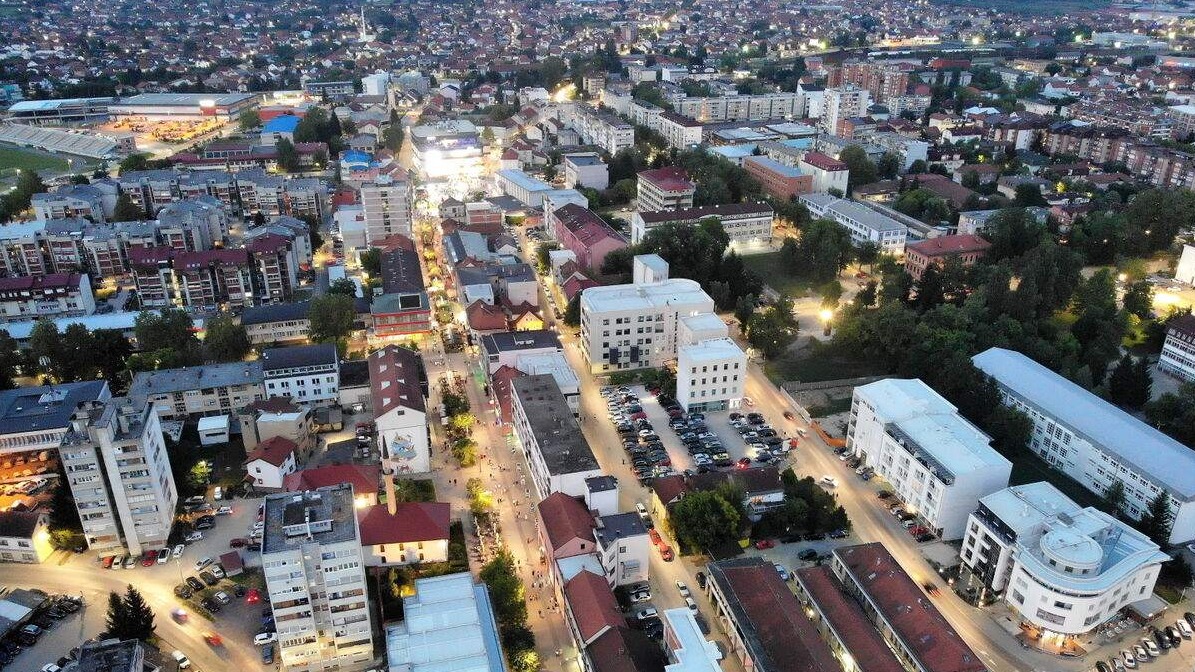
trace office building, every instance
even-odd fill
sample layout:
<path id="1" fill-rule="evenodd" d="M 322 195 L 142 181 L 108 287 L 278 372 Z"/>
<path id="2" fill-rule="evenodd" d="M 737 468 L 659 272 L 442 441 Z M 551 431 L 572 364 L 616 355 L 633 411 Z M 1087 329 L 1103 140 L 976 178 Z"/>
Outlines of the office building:
<path id="1" fill-rule="evenodd" d="M 586 478 L 603 475 L 597 462 L 553 376 L 548 373 L 515 378 L 512 382 L 512 416 L 515 432 L 529 465 L 537 496 L 542 499 L 555 492 L 581 497 L 587 494 Z"/>
<path id="2" fill-rule="evenodd" d="M 990 242 L 978 235 L 972 234 L 962 234 L 960 235 L 946 235 L 906 244 L 904 264 L 905 269 L 915 280 L 919 280 L 922 274 L 929 265 L 933 264 L 940 270 L 949 258 L 957 258 L 962 265 L 968 267 L 973 265 L 981 258 L 991 246 Z"/>
<path id="3" fill-rule="evenodd" d="M 657 367 L 677 357 L 677 333 L 679 320 L 687 316 L 714 312 L 714 302 L 694 280 L 676 278 L 648 283 L 592 287 L 581 293 L 581 346 L 592 373 Z"/>
<path id="4" fill-rule="evenodd" d="M 86 274 L 68 273 L 35 276 L 0 278 L 0 321 L 36 319 L 42 317 L 75 316 L 89 315 L 95 312 L 96 306 L 89 278 Z"/>
<path id="5" fill-rule="evenodd" d="M 568 153 L 562 156 L 562 162 L 564 169 L 564 184 L 567 189 L 574 189 L 581 187 L 595 189 L 601 191 L 609 187 L 608 167 L 596 152 Z"/>
<path id="6" fill-rule="evenodd" d="M 697 226 L 703 221 L 713 219 L 721 223 L 732 244 L 766 243 L 771 240 L 774 209 L 766 203 L 749 203 L 745 202 L 688 208 L 678 210 L 636 211 L 631 216 L 631 238 L 633 243 L 638 243 L 654 228 L 670 224 Z"/>
<path id="7" fill-rule="evenodd" d="M 728 657 L 737 658 L 745 669 L 761 672 L 839 672 L 841 668 L 793 593 L 771 562 L 759 556 L 717 561 L 707 565 L 707 590 L 718 618 L 729 638 Z"/>
<path id="8" fill-rule="evenodd" d="M 276 621 L 280 662 L 284 670 L 299 672 L 318 672 L 336 670 L 357 672 L 368 667 L 373 661 L 372 625 L 363 554 L 351 484 L 342 484 L 309 491 L 268 495 L 263 504 L 264 535 L 262 540 L 261 563 L 271 608 Z"/>
<path id="9" fill-rule="evenodd" d="M 59 454 L 78 513 L 88 547 L 102 555 L 114 551 L 137 556 L 149 550 L 165 547 L 172 528 L 178 496 L 158 416 L 150 403 L 126 398 L 81 403 L 70 418 L 70 428 L 62 440 Z"/>
<path id="10" fill-rule="evenodd" d="M 494 609 L 485 583 L 475 583 L 469 572 L 415 579 L 414 594 L 403 599 L 403 619 L 385 626 L 386 653 L 388 669 L 410 672 L 505 672 L 506 666 Z"/>
<path id="11" fill-rule="evenodd" d="M 1195 318 L 1189 314 L 1174 319 L 1170 321 L 1162 351 L 1158 361 L 1158 370 L 1186 382 L 1195 381 Z"/>
<path id="12" fill-rule="evenodd" d="M 1123 483 L 1125 496 L 1124 514 L 1136 520 L 1144 515 L 1153 500 L 1163 495 L 1168 498 L 1173 516 L 1169 543 L 1181 543 L 1195 538 L 1195 453 L 1188 447 L 1020 353 L 1000 348 L 992 348 L 972 358 L 975 366 L 994 379 L 1000 390 L 1004 404 L 1025 414 L 1034 425 L 1029 447 L 1054 468 L 1066 474 L 1096 494 L 1103 495 L 1113 483 Z"/>
<path id="13" fill-rule="evenodd" d="M 1153 541 L 1123 522 L 1093 507 L 1080 507 L 1047 482 L 1040 482 L 1007 488 L 982 498 L 970 518 L 960 554 L 963 564 L 990 589 L 1002 594 L 1006 603 L 1019 614 L 1023 622 L 1047 633 L 1066 637 L 1087 633 L 1118 615 L 1129 604 L 1150 599 L 1162 563 L 1171 559 Z"/>
<path id="14" fill-rule="evenodd" d="M 807 207 L 813 217 L 830 219 L 842 225 L 850 234 L 853 244 L 858 245 L 867 242 L 878 244 L 882 252 L 897 255 L 903 254 L 908 234 L 908 227 L 895 219 L 885 215 L 861 203 L 821 193 L 801 195 L 799 201 Z"/>
<path id="15" fill-rule="evenodd" d="M 380 176 L 371 183 L 363 184 L 360 189 L 360 199 L 364 220 L 366 244 L 370 246 L 377 246 L 378 242 L 394 234 L 410 237 L 412 230 L 412 190 L 408 181 L 400 177 L 396 179 L 390 176 Z"/>
<path id="16" fill-rule="evenodd" d="M 846 121 L 853 118 L 866 116 L 870 103 L 870 96 L 868 91 L 851 84 L 825 89 L 823 99 L 823 113 L 819 121 L 820 128 L 829 134 L 844 137 L 846 130 Z"/>
<path id="17" fill-rule="evenodd" d="M 917 672 L 986 672 L 986 666 L 893 556 L 879 542 L 835 548 L 831 568 L 846 593 L 860 605 L 906 670 Z"/>
<path id="18" fill-rule="evenodd" d="M 153 402 L 156 412 L 164 419 L 180 419 L 211 415 L 229 414 L 265 397 L 261 361 L 248 362 L 233 362 L 135 373 L 128 393 L 131 398 Z"/>
<path id="19" fill-rule="evenodd" d="M 847 444 L 850 450 L 889 482 L 907 509 L 918 516 L 928 528 L 945 540 L 961 539 L 969 516 L 980 498 L 1007 487 L 1012 464 L 990 446 L 990 438 L 959 415 L 958 410 L 919 379 L 886 379 L 855 388 L 847 434 Z"/>
<path id="20" fill-rule="evenodd" d="M 738 408 L 744 395 L 747 364 L 747 356 L 740 346 L 727 336 L 677 346 L 677 401 L 688 412 L 718 411 Z"/>
<path id="21" fill-rule="evenodd" d="M 339 394 L 339 359 L 335 343 L 318 344 L 268 349 L 263 351 L 260 360 L 266 397 L 288 397 L 300 403 L 316 406 L 336 405 Z"/>
<path id="22" fill-rule="evenodd" d="M 106 381 L 101 380 L 32 387 L 20 387 L 0 392 L 0 454 L 14 458 L 23 454 L 29 462 L 39 452 L 56 450 L 70 427 L 70 420 L 77 406 L 82 403 L 92 401 L 106 401 L 112 397 Z"/>
<path id="23" fill-rule="evenodd" d="M 693 207 L 693 202 L 696 186 L 691 180 L 687 172 L 674 166 L 638 172 L 636 210 L 640 212 L 650 212 L 668 210 L 680 210 Z"/>

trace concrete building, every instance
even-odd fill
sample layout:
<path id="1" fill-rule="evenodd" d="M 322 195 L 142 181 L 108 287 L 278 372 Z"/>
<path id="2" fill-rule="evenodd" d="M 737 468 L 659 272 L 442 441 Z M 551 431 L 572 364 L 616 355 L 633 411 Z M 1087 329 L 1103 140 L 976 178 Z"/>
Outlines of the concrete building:
<path id="1" fill-rule="evenodd" d="M 542 206 L 544 194 L 554 190 L 553 186 L 546 182 L 530 176 L 521 170 L 513 169 L 504 169 L 497 172 L 495 178 L 498 187 L 502 193 L 513 198 L 530 207 L 537 208 Z"/>
<path id="2" fill-rule="evenodd" d="M 677 356 L 677 332 L 679 320 L 684 317 L 714 311 L 714 302 L 694 280 L 676 278 L 651 283 L 592 287 L 581 293 L 581 341 L 582 351 L 593 373 L 661 366 Z"/>
<path id="3" fill-rule="evenodd" d="M 612 155 L 623 149 L 634 147 L 634 127 L 616 115 L 577 105 L 573 121 L 573 127 L 583 143 L 597 146 L 607 153 Z"/>
<path id="4" fill-rule="evenodd" d="M 705 638 L 693 612 L 686 607 L 663 610 L 661 617 L 664 626 L 664 634 L 663 639 L 669 663 L 664 667 L 665 672 L 718 672 L 722 669 L 719 663 L 723 655 L 716 643 Z"/>
<path id="5" fill-rule="evenodd" d="M 683 169 L 672 166 L 638 172 L 636 210 L 640 212 L 650 212 L 666 210 L 680 210 L 693 207 L 693 202 L 696 186 Z"/>
<path id="6" fill-rule="evenodd" d="M 690 149 L 702 143 L 703 126 L 700 122 L 690 117 L 664 110 L 658 117 L 655 126 L 656 130 L 663 136 L 669 147 L 679 150 Z"/>
<path id="7" fill-rule="evenodd" d="M 89 548 L 102 554 L 117 551 L 137 556 L 148 550 L 165 547 L 172 528 L 178 496 L 159 420 L 151 404 L 126 398 L 81 403 L 71 417 L 69 430 L 62 440 L 59 453 Z"/>
<path id="8" fill-rule="evenodd" d="M 504 672 L 506 665 L 493 606 L 485 584 L 476 583 L 468 572 L 416 579 L 413 596 L 403 598 L 403 620 L 388 624 L 385 628 L 386 656 L 389 669 L 413 672 Z"/>
<path id="9" fill-rule="evenodd" d="M 1136 520 L 1146 512 L 1151 501 L 1162 495 L 1169 498 L 1173 519 L 1169 543 L 1181 543 L 1195 538 L 1195 454 L 1191 449 L 1020 353 L 1000 348 L 992 348 L 973 357 L 973 363 L 997 382 L 1004 404 L 1025 413 L 1035 426 L 1029 447 L 1053 467 L 1065 473 L 1096 494 L 1104 494 L 1113 483 L 1123 483 L 1125 495 L 1124 514 Z"/>
<path id="10" fill-rule="evenodd" d="M 261 361 L 248 362 L 236 362 L 135 373 L 128 393 L 131 398 L 152 402 L 158 415 L 164 419 L 174 419 L 231 413 L 265 397 Z"/>
<path id="11" fill-rule="evenodd" d="M 90 315 L 95 312 L 96 306 L 89 278 L 86 274 L 67 273 L 35 276 L 0 278 L 0 321 L 33 319 L 43 317 L 74 316 Z"/>
<path id="12" fill-rule="evenodd" d="M 970 235 L 946 235 L 906 244 L 904 264 L 905 269 L 915 280 L 919 280 L 922 274 L 929 265 L 933 264 L 940 269 L 950 257 L 955 257 L 965 266 L 972 266 L 981 258 L 992 245 L 979 235 Z"/>
<path id="13" fill-rule="evenodd" d="M 512 417 L 517 437 L 528 462 L 538 498 L 543 499 L 555 491 L 582 498 L 587 494 L 586 478 L 603 475 L 595 458 L 553 377 L 547 373 L 516 378 L 512 382 Z"/>
<path id="14" fill-rule="evenodd" d="M 113 213 L 119 191 L 114 183 L 98 182 L 94 185 L 90 184 L 76 185 L 72 184 L 61 187 L 52 192 L 32 194 L 31 205 L 36 220 L 51 220 L 77 218 L 86 218 L 95 223 L 104 223 Z"/>
<path id="15" fill-rule="evenodd" d="M 298 445 L 290 439 L 280 436 L 274 436 L 259 443 L 250 451 L 244 463 L 246 473 L 255 488 L 268 491 L 282 489 L 286 476 L 295 472 L 298 467 Z"/>
<path id="16" fill-rule="evenodd" d="M 309 302 L 295 302 L 264 305 L 245 308 L 240 317 L 240 322 L 245 329 L 251 343 L 258 345 L 266 345 L 276 343 L 298 343 L 307 342 L 309 337 L 310 323 L 308 315 L 310 307 Z"/>
<path id="17" fill-rule="evenodd" d="M 608 167 L 596 152 L 584 152 L 582 153 L 572 153 L 563 155 L 562 162 L 564 169 L 564 183 L 566 188 L 573 189 L 581 187 L 603 190 L 609 187 Z"/>
<path id="18" fill-rule="evenodd" d="M 670 224 L 676 224 L 696 226 L 706 219 L 716 219 L 721 223 L 732 244 L 749 244 L 766 243 L 771 240 L 774 209 L 766 203 L 736 203 L 671 210 L 651 211 L 635 211 L 631 218 L 631 231 L 632 243 L 638 243 L 654 228 Z"/>
<path id="19" fill-rule="evenodd" d="M 960 554 L 963 564 L 990 589 L 1003 594 L 1004 600 L 1025 622 L 1048 633 L 1065 637 L 1087 633 L 1119 614 L 1129 604 L 1150 599 L 1162 563 L 1171 559 L 1150 539 L 1123 522 L 1093 507 L 1080 507 L 1047 482 L 1014 486 L 984 497 L 970 517 Z"/>
<path id="20" fill-rule="evenodd" d="M 746 380 L 747 354 L 731 339 L 725 336 L 677 346 L 677 383 L 676 400 L 688 412 L 716 411 L 739 408 L 744 394 Z"/>
<path id="21" fill-rule="evenodd" d="M 11 562 L 31 564 L 38 564 L 47 559 L 54 551 L 50 538 L 48 515 L 45 511 L 2 511 L 0 515 L 0 562 Z"/>
<path id="22" fill-rule="evenodd" d="M 539 354 L 547 355 L 564 352 L 556 331 L 543 329 L 537 330 L 510 332 L 500 332 L 482 335 L 481 348 L 488 364 L 488 373 L 492 374 L 504 365 L 518 369 L 518 359 L 523 356 Z"/>
<path id="23" fill-rule="evenodd" d="M 887 379 L 855 388 L 847 434 L 847 444 L 850 450 L 889 482 L 908 510 L 918 515 L 929 529 L 946 541 L 963 537 L 967 519 L 979 499 L 1007 486 L 1013 465 L 990 446 L 990 438 L 959 415 L 957 409 L 920 380 Z"/>
<path id="24" fill-rule="evenodd" d="M 251 452 L 259 443 L 274 437 L 283 437 L 295 443 L 298 449 L 299 459 L 303 461 L 310 457 L 317 444 L 312 410 L 307 407 L 297 404 L 288 398 L 276 397 L 254 402 L 236 411 L 237 418 L 245 450 Z"/>
<path id="25" fill-rule="evenodd" d="M 399 566 L 426 563 L 447 562 L 451 519 L 450 504 L 442 502 L 387 502 L 357 509 L 358 523 L 366 566 L 373 567 Z"/>
<path id="26" fill-rule="evenodd" d="M 335 405 L 339 395 L 339 359 L 335 344 L 318 344 L 267 349 L 263 351 L 260 360 L 264 390 L 267 397 L 288 397 L 299 403 L 315 406 Z"/>
<path id="27" fill-rule="evenodd" d="M 425 393 L 426 377 L 419 353 L 405 348 L 391 345 L 374 352 L 368 357 L 370 395 L 383 469 L 386 474 L 427 473 L 430 469 L 430 436 L 428 430 Z"/>
<path id="28" fill-rule="evenodd" d="M 1195 381 L 1195 317 L 1188 314 L 1174 319 L 1170 323 L 1161 353 L 1157 365 L 1159 370 L 1180 380 L 1188 382 Z"/>
<path id="29" fill-rule="evenodd" d="M 394 234 L 410 237 L 412 233 L 412 207 L 413 193 L 409 182 L 401 177 L 395 179 L 390 176 L 380 176 L 371 183 L 363 184 L 360 189 L 360 199 L 364 221 L 366 245 L 376 246 L 378 242 Z"/>
<path id="30" fill-rule="evenodd" d="M 879 542 L 835 548 L 831 569 L 847 594 L 859 604 L 880 635 L 896 655 L 904 669 L 916 672 L 986 672 L 986 666 L 893 556 Z"/>
<path id="31" fill-rule="evenodd" d="M 483 169 L 483 144 L 478 128 L 469 121 L 457 119 L 432 124 L 411 127 L 408 134 L 412 147 L 412 168 L 417 173 L 421 173 L 431 180 L 442 180 L 446 178 L 476 179 L 481 177 Z"/>
<path id="32" fill-rule="evenodd" d="M 596 552 L 606 572 L 606 576 L 612 587 L 627 585 L 648 580 L 650 559 L 652 544 L 649 539 L 648 530 L 637 511 L 600 516 L 594 520 L 593 536 L 596 543 Z"/>
<path id="33" fill-rule="evenodd" d="M 595 213 L 581 206 L 570 203 L 554 211 L 552 219 L 555 224 L 554 236 L 561 245 L 574 253 L 578 264 L 585 268 L 599 270 L 607 255 L 611 252 L 627 247 L 627 242 L 624 236 L 614 229 Z"/>
<path id="34" fill-rule="evenodd" d="M 70 672 L 159 672 L 162 668 L 146 659 L 146 647 L 138 640 L 121 640 L 113 638 L 99 641 L 86 641 L 80 645 L 76 663 Z"/>
<path id="35" fill-rule="evenodd" d="M 855 245 L 869 242 L 877 244 L 883 252 L 895 255 L 903 255 L 908 233 L 908 227 L 896 220 L 860 203 L 820 193 L 802 195 L 799 200 L 807 207 L 813 217 L 830 219 L 838 223 L 848 230 Z"/>
<path id="36" fill-rule="evenodd" d="M 111 118 L 118 120 L 127 118 L 141 120 L 166 121 L 200 121 L 214 118 L 222 122 L 235 121 L 243 111 L 257 107 L 259 100 L 257 94 L 241 93 L 213 94 L 203 93 L 144 93 L 121 99 L 108 105 L 108 113 Z"/>
<path id="37" fill-rule="evenodd" d="M 284 669 L 299 672 L 317 672 L 337 670 L 357 672 L 368 667 L 373 661 L 373 635 L 364 561 L 351 484 L 344 484 L 296 493 L 282 493 L 266 496 L 264 503 L 264 531 L 261 554 L 262 568 L 272 610 L 276 620 L 280 663 Z"/>
<path id="38" fill-rule="evenodd" d="M 804 173 L 809 174 L 812 179 L 812 192 L 827 193 L 833 190 L 840 194 L 846 194 L 848 186 L 849 174 L 849 167 L 843 162 L 820 152 L 805 152 L 798 165 Z"/>
<path id="39" fill-rule="evenodd" d="M 767 193 L 777 198 L 788 200 L 795 196 L 813 191 L 813 176 L 802 172 L 800 168 L 783 164 L 766 156 L 748 156 L 743 158 L 742 165 L 746 172 L 758 180 Z"/>
<path id="40" fill-rule="evenodd" d="M 99 380 L 34 387 L 20 387 L 0 392 L 0 454 L 14 458 L 23 454 L 29 462 L 39 452 L 56 450 L 70 427 L 72 415 L 79 404 L 92 401 L 106 401 L 112 397 L 106 381 Z"/>
<path id="41" fill-rule="evenodd" d="M 870 95 L 868 91 L 847 83 L 847 85 L 825 89 L 823 99 L 823 113 L 819 122 L 820 127 L 827 133 L 839 136 L 845 136 L 845 122 L 849 119 L 865 116 L 870 105 Z"/>

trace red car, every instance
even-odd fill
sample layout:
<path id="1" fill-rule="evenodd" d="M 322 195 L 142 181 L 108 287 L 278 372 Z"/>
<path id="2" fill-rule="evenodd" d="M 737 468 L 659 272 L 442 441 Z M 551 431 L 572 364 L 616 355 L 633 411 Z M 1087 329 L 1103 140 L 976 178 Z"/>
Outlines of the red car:
<path id="1" fill-rule="evenodd" d="M 755 543 L 755 548 L 762 550 L 773 548 L 776 546 L 773 540 L 767 539 L 761 539 Z"/>
<path id="2" fill-rule="evenodd" d="M 158 552 L 155 550 L 149 550 L 143 558 L 141 563 L 143 567 L 148 567 L 153 566 L 156 562 Z"/>
<path id="3" fill-rule="evenodd" d="M 104 569 L 110 569 L 116 559 L 116 556 L 107 556 L 101 559 L 101 564 Z"/>
<path id="4" fill-rule="evenodd" d="M 788 420 L 793 421 L 795 420 L 795 415 L 790 411 L 786 411 L 783 413 L 783 417 Z"/>
<path id="5" fill-rule="evenodd" d="M 246 597 L 246 602 L 250 603 L 254 603 L 259 602 L 261 598 L 259 589 L 254 588 L 247 590 Z"/>
<path id="6" fill-rule="evenodd" d="M 927 528 L 920 526 L 913 526 L 909 531 L 911 535 L 915 537 L 928 532 Z"/>
<path id="7" fill-rule="evenodd" d="M 652 527 L 649 531 L 649 537 L 653 544 L 659 545 L 662 541 L 660 534 Z"/>

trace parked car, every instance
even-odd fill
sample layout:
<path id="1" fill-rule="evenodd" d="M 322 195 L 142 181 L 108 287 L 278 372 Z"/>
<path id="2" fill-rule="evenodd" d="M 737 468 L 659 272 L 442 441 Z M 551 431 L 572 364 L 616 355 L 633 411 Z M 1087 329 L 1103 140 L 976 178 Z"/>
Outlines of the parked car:
<path id="1" fill-rule="evenodd" d="M 679 592 L 682 597 L 690 597 L 690 592 L 687 586 L 683 581 L 677 580 L 675 584 Z"/>
<path id="2" fill-rule="evenodd" d="M 191 666 L 191 662 L 188 657 L 179 650 L 175 650 L 172 654 L 173 659 L 176 661 L 178 669 L 187 669 Z"/>
<path id="3" fill-rule="evenodd" d="M 185 549 L 186 548 L 184 544 L 177 544 L 173 549 L 172 554 L 172 558 L 177 559 L 181 557 Z"/>
<path id="4" fill-rule="evenodd" d="M 124 558 L 123 564 L 123 568 L 128 569 L 135 567 L 138 561 L 138 557 L 131 555 Z"/>
<path id="5" fill-rule="evenodd" d="M 811 561 L 816 560 L 819 554 L 816 550 L 809 548 L 811 549 L 805 549 L 799 552 L 797 556 L 799 560 L 806 561 Z"/>
<path id="6" fill-rule="evenodd" d="M 204 583 L 194 576 L 190 576 L 185 579 L 185 583 L 194 591 L 202 591 L 206 587 Z"/>
<path id="7" fill-rule="evenodd" d="M 194 567 L 195 571 L 201 570 L 213 563 L 212 558 L 208 557 L 203 557 L 195 562 Z"/>

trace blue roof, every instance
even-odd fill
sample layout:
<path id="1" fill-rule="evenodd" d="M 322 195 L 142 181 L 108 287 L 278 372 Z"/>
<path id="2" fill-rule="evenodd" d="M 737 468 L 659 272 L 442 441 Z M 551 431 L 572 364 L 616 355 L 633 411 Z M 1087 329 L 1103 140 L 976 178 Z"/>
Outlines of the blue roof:
<path id="1" fill-rule="evenodd" d="M 341 162 L 347 164 L 369 164 L 371 158 L 369 154 L 360 150 L 346 150 L 341 155 Z"/>
<path id="2" fill-rule="evenodd" d="M 270 120 L 264 125 L 263 130 L 270 133 L 293 133 L 295 129 L 301 120 L 298 116 L 292 115 L 280 115 Z"/>
<path id="3" fill-rule="evenodd" d="M 784 177 L 800 177 L 803 173 L 799 168 L 783 164 L 766 156 L 751 156 L 744 159 L 756 163 Z"/>
<path id="4" fill-rule="evenodd" d="M 751 156 L 757 147 L 754 143 L 739 145 L 728 145 L 713 147 L 708 150 L 711 152 L 729 158 L 743 158 L 747 156 Z"/>

